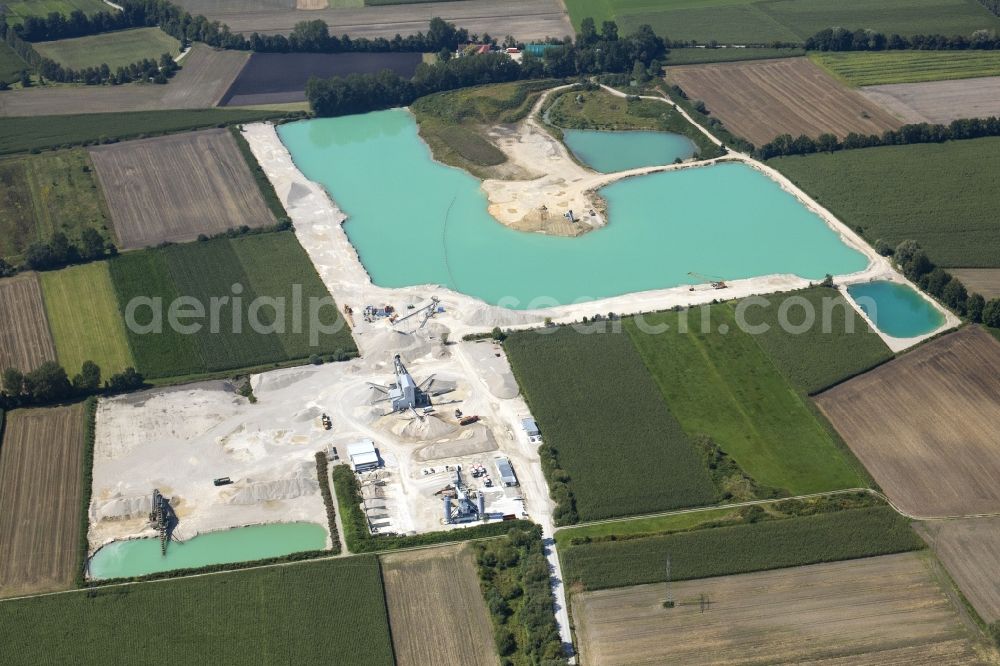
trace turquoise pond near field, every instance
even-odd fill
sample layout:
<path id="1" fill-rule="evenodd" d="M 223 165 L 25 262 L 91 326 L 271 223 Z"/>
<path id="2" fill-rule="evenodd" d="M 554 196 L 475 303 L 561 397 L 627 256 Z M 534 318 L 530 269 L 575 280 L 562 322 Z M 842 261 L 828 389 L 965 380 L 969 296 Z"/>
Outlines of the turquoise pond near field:
<path id="1" fill-rule="evenodd" d="M 672 164 L 676 159 L 685 160 L 697 153 L 697 146 L 687 137 L 667 132 L 645 131 L 604 131 L 563 129 L 563 140 L 566 145 L 580 161 L 597 171 L 604 173 L 611 173 L 643 167 Z"/>
<path id="2" fill-rule="evenodd" d="M 277 523 L 236 528 L 202 534 L 182 543 L 172 541 L 168 545 L 166 557 L 162 555 L 159 538 L 133 539 L 113 542 L 99 549 L 89 561 L 90 578 L 99 579 L 139 576 L 152 573 L 178 569 L 200 567 L 208 565 L 249 561 L 282 556 L 297 552 L 326 549 L 327 532 L 321 525 L 310 523 Z"/>
<path id="3" fill-rule="evenodd" d="M 902 338 L 916 337 L 929 333 L 946 322 L 943 314 L 910 286 L 886 281 L 875 281 L 848 286 L 848 292 L 850 296 L 883 333 L 893 337 Z"/>
<path id="4" fill-rule="evenodd" d="M 845 245 L 838 234 L 765 175 L 741 162 L 647 175 L 618 181 L 599 190 L 608 203 L 608 226 L 577 237 L 558 237 L 512 230 L 490 217 L 480 181 L 464 171 L 434 162 L 410 113 L 398 109 L 344 117 L 306 120 L 279 126 L 278 133 L 304 176 L 324 186 L 348 218 L 343 227 L 375 285 L 391 288 L 428 284 L 442 285 L 488 302 L 516 309 L 531 309 L 703 282 L 688 273 L 734 279 L 788 273 L 812 280 L 864 270 L 869 262 L 862 253 Z"/>

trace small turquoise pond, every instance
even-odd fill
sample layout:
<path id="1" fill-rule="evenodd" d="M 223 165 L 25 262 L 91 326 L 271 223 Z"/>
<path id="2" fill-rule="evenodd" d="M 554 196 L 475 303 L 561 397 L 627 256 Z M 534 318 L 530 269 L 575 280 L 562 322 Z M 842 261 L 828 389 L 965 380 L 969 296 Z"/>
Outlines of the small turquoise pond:
<path id="1" fill-rule="evenodd" d="M 392 288 L 434 283 L 511 309 L 532 309 L 702 282 L 688 272 L 734 279 L 789 273 L 811 280 L 863 270 L 869 262 L 863 254 L 845 245 L 833 230 L 765 175 L 739 162 L 642 176 L 616 182 L 600 190 L 609 207 L 609 225 L 573 239 L 511 230 L 490 217 L 480 181 L 463 171 L 434 162 L 411 114 L 399 109 L 337 118 L 314 119 L 281 125 L 277 130 L 299 169 L 310 179 L 324 186 L 348 218 L 343 227 L 375 285 Z"/>
<path id="2" fill-rule="evenodd" d="M 849 286 L 848 291 L 851 297 L 883 333 L 893 337 L 902 338 L 915 337 L 929 333 L 945 323 L 945 316 L 910 286 L 886 281 L 877 281 Z"/>
<path id="3" fill-rule="evenodd" d="M 602 131 L 569 129 L 563 131 L 565 144 L 581 162 L 599 172 L 610 173 L 642 167 L 672 164 L 677 159 L 686 160 L 696 153 L 698 147 L 689 139 L 681 135 L 666 132 L 646 131 Z"/>
<path id="4" fill-rule="evenodd" d="M 249 561 L 281 556 L 297 552 L 326 549 L 327 532 L 321 525 L 310 523 L 280 523 L 230 529 L 202 534 L 182 543 L 174 542 L 169 543 L 166 556 L 162 556 L 159 538 L 149 538 L 117 541 L 100 548 L 90 560 L 89 571 L 92 578 L 97 579 L 138 576 L 157 572 L 216 564 Z"/>

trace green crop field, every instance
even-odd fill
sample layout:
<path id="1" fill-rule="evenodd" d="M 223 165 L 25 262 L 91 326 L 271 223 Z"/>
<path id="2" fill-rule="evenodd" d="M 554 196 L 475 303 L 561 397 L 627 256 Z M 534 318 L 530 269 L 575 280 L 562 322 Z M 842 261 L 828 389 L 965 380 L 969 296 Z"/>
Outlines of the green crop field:
<path id="1" fill-rule="evenodd" d="M 749 48 L 677 48 L 671 49 L 667 56 L 664 64 L 668 66 L 711 63 L 769 59 L 803 56 L 806 50 L 799 48 Z"/>
<path id="2" fill-rule="evenodd" d="M 105 237 L 111 239 L 110 226 L 103 197 L 94 175 L 89 157 L 84 150 L 76 149 L 42 155 L 0 159 L 0 256 L 12 263 L 19 263 L 26 248 L 33 242 L 47 241 L 57 232 L 64 232 L 71 242 L 77 241 L 82 230 L 87 227 L 95 228 Z"/>
<path id="3" fill-rule="evenodd" d="M 635 538 L 640 535 L 645 536 L 692 530 L 710 522 L 714 523 L 738 518 L 739 510 L 732 508 L 723 508 L 683 513 L 670 515 L 619 520 L 563 529 L 556 532 L 555 538 L 559 548 L 572 547 L 574 541 L 586 539 L 606 539 L 613 536 L 615 540 L 626 538 Z"/>
<path id="4" fill-rule="evenodd" d="M 581 585 L 588 590 L 628 586 L 665 581 L 665 559 L 670 555 L 672 580 L 684 580 L 765 570 L 888 554 L 924 548 L 924 544 L 909 526 L 909 521 L 887 506 L 876 506 L 814 515 L 703 529 L 660 536 L 580 544 L 560 551 L 567 586 Z"/>
<path id="5" fill-rule="evenodd" d="M 870 369 L 892 358 L 893 353 L 838 291 L 820 286 L 796 292 L 777 294 L 767 297 L 768 307 L 748 307 L 744 319 L 749 326 L 767 325 L 767 330 L 753 336 L 756 341 L 768 354 L 776 366 L 795 387 L 804 393 L 813 394 Z M 793 325 L 803 323 L 807 308 L 815 314 L 817 324 L 799 335 L 784 331 L 779 324 L 779 312 L 783 303 L 787 303 L 787 321 Z"/>
<path id="6" fill-rule="evenodd" d="M 350 332 L 304 251 L 291 231 L 208 241 L 129 253 L 111 260 L 111 276 L 122 312 L 136 298 L 159 298 L 162 322 L 161 332 L 128 331 L 128 338 L 139 372 L 150 378 L 175 377 L 303 360 L 313 354 L 343 358 L 357 351 Z M 200 328 L 185 333 L 168 326 L 168 308 L 179 296 L 191 301 L 180 309 L 186 312 L 201 305 L 203 317 L 181 320 L 184 325 L 201 324 Z M 317 321 L 331 329 L 317 329 L 316 345 L 310 343 L 310 299 L 327 299 L 326 306 L 318 310 Z M 135 321 L 141 325 L 153 323 L 148 305 L 136 311 Z M 301 332 L 295 330 L 295 294 L 301 293 Z M 218 323 L 216 333 L 210 328 L 214 300 L 218 303 L 214 316 Z M 285 315 L 279 323 L 275 318 L 281 307 Z M 264 299 L 282 299 L 277 305 Z"/>
<path id="7" fill-rule="evenodd" d="M 99 663 L 140 664 L 151 660 L 182 664 L 312 664 L 325 663 L 391 666 L 394 660 L 379 564 L 373 555 L 192 578 L 105 588 L 0 603 L 0 635 L 8 663 L 59 664 Z"/>
<path id="8" fill-rule="evenodd" d="M 190 110 L 150 111 L 109 114 L 87 114 L 22 117 L 5 117 L 0 125 L 0 154 L 6 154 L 53 148 L 68 145 L 77 145 L 186 131 L 235 123 L 252 122 L 286 116 L 285 111 L 251 110 L 194 109 Z"/>
<path id="9" fill-rule="evenodd" d="M 1000 169 L 1000 138 L 991 137 L 934 144 L 883 147 L 769 160 L 769 164 L 780 171 L 851 227 L 861 228 L 863 236 L 872 243 L 881 238 L 893 246 L 906 239 L 916 240 L 927 252 L 932 261 L 944 267 L 1000 268 L 1000 236 L 997 232 L 995 211 L 1000 207 L 1000 188 L 995 187 L 995 175 Z"/>
<path id="10" fill-rule="evenodd" d="M 163 53 L 169 53 L 175 57 L 180 51 L 180 42 L 158 28 L 149 27 L 126 30 L 69 39 L 35 43 L 34 47 L 41 55 L 73 69 L 82 69 L 107 64 L 113 72 L 118 67 L 123 67 L 147 58 L 158 60 Z"/>
<path id="11" fill-rule="evenodd" d="M 22 70 L 31 70 L 31 67 L 5 42 L 0 42 L 0 81 L 11 84 L 18 80 Z"/>
<path id="12" fill-rule="evenodd" d="M 707 435 L 759 484 L 795 495 L 861 486 L 862 482 L 846 457 L 800 395 L 793 390 L 752 336 L 739 330 L 733 308 L 727 303 L 710 308 L 711 332 L 701 333 L 701 311 L 663 313 L 645 316 L 645 322 L 655 327 L 669 325 L 668 332 L 660 334 L 643 333 L 635 320 L 626 320 L 626 329 L 660 389 L 670 410 L 690 436 Z M 679 333 L 679 317 L 689 318 L 687 333 Z"/>
<path id="13" fill-rule="evenodd" d="M 56 12 L 68 16 L 72 11 L 80 9 L 90 16 L 101 11 L 108 12 L 113 11 L 111 7 L 99 0 L 7 0 L 3 3 L 9 23 L 18 23 L 27 16 L 37 16 L 46 17 L 49 13 Z"/>
<path id="14" fill-rule="evenodd" d="M 832 3 L 827 0 L 676 0 L 666 3 L 655 0 L 567 0 L 567 7 L 574 26 L 578 27 L 584 17 L 593 17 L 599 29 L 603 20 L 616 19 L 625 33 L 647 22 L 660 35 L 675 40 L 696 40 L 703 43 L 715 40 L 721 43 L 746 44 L 767 44 L 774 41 L 799 42 L 822 29 L 841 26 L 853 29 L 864 28 L 905 35 L 937 33 L 968 36 L 977 29 L 998 29 L 1000 21 L 975 0 L 844 0 Z"/>
<path id="15" fill-rule="evenodd" d="M 904 51 L 870 52 L 814 53 L 810 55 L 812 60 L 838 78 L 850 85 L 857 86 L 921 82 L 940 80 L 995 76 L 1000 75 L 1000 52 L 973 50 L 969 51 Z"/>
<path id="16" fill-rule="evenodd" d="M 581 521 L 713 503 L 717 496 L 698 454 L 667 408 L 629 337 L 622 333 L 581 334 L 567 327 L 544 333 L 526 332 L 513 335 L 504 343 L 515 374 L 549 446 L 556 450 L 560 468 L 566 471 Z"/>
<path id="17" fill-rule="evenodd" d="M 59 362 L 71 377 L 79 372 L 84 361 L 91 360 L 99 366 L 105 379 L 135 364 L 127 343 L 125 331 L 106 262 L 94 263 L 40 274 L 47 316 L 52 333 Z"/>

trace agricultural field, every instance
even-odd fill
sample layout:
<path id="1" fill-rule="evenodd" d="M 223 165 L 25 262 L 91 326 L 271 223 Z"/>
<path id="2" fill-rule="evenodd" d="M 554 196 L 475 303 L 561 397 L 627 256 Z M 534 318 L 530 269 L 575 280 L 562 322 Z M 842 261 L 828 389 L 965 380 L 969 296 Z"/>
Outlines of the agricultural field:
<path id="1" fill-rule="evenodd" d="M 410 79 L 423 58 L 420 53 L 338 53 L 320 54 L 298 53 L 253 53 L 221 101 L 222 106 L 242 106 L 296 102 L 306 101 L 305 86 L 310 77 L 328 78 L 358 73 L 376 73 L 386 68 Z"/>
<path id="2" fill-rule="evenodd" d="M 546 444 L 557 451 L 559 467 L 566 472 L 579 518 L 584 521 L 624 515 L 646 513 L 712 503 L 716 498 L 716 491 L 690 440 L 666 406 L 639 353 L 625 333 L 580 334 L 567 327 L 543 335 L 533 332 L 517 333 L 504 342 L 516 378 L 546 438 Z"/>
<path id="3" fill-rule="evenodd" d="M 397 666 L 419 666 L 432 663 L 446 663 L 476 666 L 499 665 L 490 619 L 481 590 L 473 554 L 467 546 L 460 545 L 386 555 L 381 558 L 383 581 Z"/>
<path id="4" fill-rule="evenodd" d="M 944 565 L 962 592 L 985 622 L 990 623 L 1000 620 L 1000 585 L 995 577 L 1000 564 L 1000 518 L 980 518 L 960 520 L 924 522 L 916 525 L 917 530 Z"/>
<path id="5" fill-rule="evenodd" d="M 970 326 L 928 343 L 864 375 L 855 378 L 817 396 L 816 402 L 894 504 L 909 515 L 932 517 L 1000 512 L 1000 491 L 995 480 L 1000 476 L 1000 452 L 995 443 L 996 424 L 1000 418 L 1000 343 L 979 327 Z"/>
<path id="6" fill-rule="evenodd" d="M 912 530 L 908 521 L 890 507 L 882 505 L 773 520 L 707 528 L 631 539 L 598 541 L 576 545 L 560 551 L 567 586 L 579 589 L 594 590 L 665 581 L 665 557 L 668 552 L 671 558 L 671 579 L 677 581 L 874 556 L 924 548 L 925 544 Z"/>
<path id="7" fill-rule="evenodd" d="M 861 91 L 865 97 L 892 113 L 907 123 L 930 123 L 947 124 L 957 119 L 972 118 L 983 118 L 1000 115 L 1000 76 L 939 81 L 920 83 L 870 86 Z"/>
<path id="8" fill-rule="evenodd" d="M 22 71 L 32 69 L 6 42 L 0 42 L 0 81 L 11 84 L 18 80 Z"/>
<path id="9" fill-rule="evenodd" d="M 180 52 L 180 42 L 157 27 L 132 29 L 68 39 L 35 43 L 33 46 L 39 54 L 72 69 L 83 69 L 107 64 L 113 72 L 117 67 L 124 67 L 144 59 L 152 59 L 158 62 L 162 54 L 168 53 L 176 57 Z"/>
<path id="10" fill-rule="evenodd" d="M 16 277 L 0 280 L 0 321 L 4 322 L 0 330 L 0 371 L 12 367 L 24 372 L 30 371 L 45 362 L 56 360 L 56 352 L 49 328 L 41 288 L 36 273 L 22 273 Z"/>
<path id="11" fill-rule="evenodd" d="M 891 663 L 923 665 L 989 663 L 987 656 L 992 651 L 951 601 L 931 559 L 920 553 L 905 553 L 839 563 L 826 563 L 768 572 L 682 582 L 671 587 L 677 605 L 671 609 L 662 608 L 666 588 L 660 584 L 584 593 L 573 598 L 573 609 L 582 662 L 597 664 L 671 663 L 696 664 L 740 663 L 881 664 Z"/>
<path id="12" fill-rule="evenodd" d="M 733 308 L 727 304 L 710 308 L 710 332 L 700 332 L 700 311 L 662 313 L 644 316 L 645 323 L 655 329 L 667 324 L 669 332 L 657 335 L 644 332 L 635 320 L 626 320 L 625 328 L 659 388 L 670 411 L 690 437 L 708 436 L 751 478 L 766 489 L 774 489 L 790 495 L 805 494 L 864 485 L 851 462 L 837 447 L 832 436 L 809 408 L 804 398 L 792 390 L 754 338 L 739 328 Z M 687 333 L 680 333 L 680 317 L 690 320 Z"/>
<path id="13" fill-rule="evenodd" d="M 1000 269 L 983 269 L 957 268 L 948 271 L 960 279 L 967 288 L 970 293 L 979 293 L 984 296 L 987 300 L 1000 297 Z"/>
<path id="14" fill-rule="evenodd" d="M 936 144 L 921 144 L 842 151 L 836 153 L 771 159 L 768 164 L 781 172 L 852 228 L 858 229 L 870 244 L 881 238 L 892 246 L 908 239 L 916 240 L 934 263 L 945 267 L 1000 268 L 1000 236 L 996 232 L 996 218 L 992 212 L 1000 203 L 1000 191 L 994 185 L 993 175 L 1000 169 L 1000 138 L 989 137 Z"/>
<path id="15" fill-rule="evenodd" d="M 678 40 L 717 41 L 724 44 L 768 44 L 775 41 L 800 42 L 822 29 L 841 26 L 852 29 L 867 28 L 883 32 L 907 35 L 936 33 L 969 35 L 977 29 L 997 29 L 1000 21 L 975 0 L 889 0 L 873 3 L 863 0 L 843 0 L 832 4 L 823 0 L 675 0 L 669 3 L 660 3 L 647 0 L 567 0 L 566 5 L 574 25 L 578 27 L 584 17 L 593 17 L 599 27 L 603 20 L 615 19 L 626 33 L 647 22 L 657 33 Z"/>
<path id="16" fill-rule="evenodd" d="M 692 100 L 701 100 L 706 104 L 710 114 L 722 121 L 729 131 L 758 145 L 764 144 L 783 134 L 817 136 L 824 133 L 832 133 L 842 137 L 851 132 L 878 134 L 902 125 L 895 117 L 869 101 L 859 93 L 847 88 L 807 58 L 781 59 L 672 67 L 667 72 L 667 82 L 679 85 Z"/>
<path id="17" fill-rule="evenodd" d="M 204 307 L 205 318 L 182 322 L 203 324 L 197 331 L 185 334 L 168 326 L 165 317 L 161 331 L 126 330 L 138 372 L 149 378 L 166 378 L 304 360 L 314 354 L 340 359 L 356 350 L 350 332 L 293 233 L 283 232 L 209 241 L 121 255 L 108 264 L 120 309 L 135 298 L 161 298 L 164 309 L 181 295 L 194 299 Z M 310 324 L 307 318 L 298 334 L 293 327 L 295 285 L 301 285 L 302 317 L 309 318 L 311 298 L 330 299 L 318 312 L 317 321 L 328 328 L 318 329 L 314 345 L 310 339 Z M 263 328 L 259 332 L 251 329 L 248 308 L 257 297 L 284 299 L 283 320 L 277 321 L 275 308 L 265 304 L 254 314 Z M 239 329 L 233 328 L 233 301 L 220 301 L 217 311 L 218 332 L 211 333 L 211 299 L 240 296 Z M 138 308 L 135 318 L 140 327 L 154 324 L 148 307 Z M 232 285 L 240 285 L 242 290 L 235 295 Z"/>
<path id="18" fill-rule="evenodd" d="M 26 151 L 34 147 L 44 148 L 85 141 L 95 141 L 101 137 L 112 139 L 214 126 L 218 123 L 257 119 L 251 112 L 232 110 L 206 110 L 218 104 L 249 57 L 248 52 L 214 49 L 196 42 L 181 63 L 181 68 L 166 85 L 134 84 L 115 86 L 49 86 L 9 91 L 0 96 L 0 116 L 15 116 L 19 118 L 4 118 L 0 126 L 0 153 Z M 197 114 L 163 111 L 166 109 L 207 109 Z M 109 125 L 105 116 L 91 114 L 116 113 L 116 122 Z M 72 117 L 50 117 L 55 113 L 73 113 Z M 11 144 L 25 146 L 11 150 Z"/>
<path id="19" fill-rule="evenodd" d="M 926 51 L 847 52 L 827 52 L 810 54 L 810 58 L 837 78 L 852 86 L 867 86 L 883 84 L 895 84 L 995 76 L 1000 75 L 1000 53 L 992 51 Z"/>
<path id="20" fill-rule="evenodd" d="M 803 56 L 807 53 L 801 48 L 769 48 L 748 47 L 744 48 L 674 48 L 670 50 L 665 59 L 665 66 L 670 66 L 753 60 L 760 60 Z"/>
<path id="21" fill-rule="evenodd" d="M 331 26 L 331 32 L 338 35 L 346 34 L 353 38 L 363 37 L 392 39 L 396 34 L 408 35 L 427 31 L 430 19 L 439 17 L 466 29 L 471 33 L 501 36 L 511 34 L 521 40 L 530 41 L 552 36 L 560 38 L 574 33 L 560 0 L 510 0 L 500 3 L 489 0 L 464 0 L 460 2 L 426 2 L 380 6 L 363 6 L 356 0 L 300 0 L 290 7 L 286 4 L 291 0 L 181 0 L 178 4 L 194 14 L 202 14 L 213 20 L 219 20 L 227 24 L 234 33 L 289 34 L 298 22 L 319 19 Z"/>
<path id="22" fill-rule="evenodd" d="M 80 540 L 84 443 L 84 404 L 70 406 L 7 412 L 0 455 L 0 486 L 5 490 L 0 495 L 0 596 L 11 596 L 70 588 L 75 578 Z M 9 645 L 11 638 L 9 634 L 4 637 L 4 643 Z M 2 624 L 9 627 L 7 619 Z"/>
<path id="23" fill-rule="evenodd" d="M 635 538 L 639 535 L 646 536 L 656 534 L 664 534 L 692 530 L 704 526 L 708 523 L 740 522 L 739 510 L 731 507 L 721 509 L 709 509 L 657 516 L 617 520 L 561 529 L 556 533 L 555 540 L 560 549 L 572 547 L 574 542 L 588 539 L 597 540 L 628 538 Z"/>
<path id="24" fill-rule="evenodd" d="M 0 630 L 8 657 L 23 662 L 36 661 L 40 653 L 48 663 L 97 663 L 113 655 L 117 663 L 140 663 L 168 649 L 171 663 L 349 663 L 361 666 L 392 666 L 394 659 L 378 563 L 374 556 L 355 557 L 228 573 L 223 576 L 209 576 L 86 591 L 0 603 Z M 170 637 L 183 637 L 164 646 L 164 622 L 168 624 Z"/>
<path id="25" fill-rule="evenodd" d="M 111 8 L 100 0 L 6 0 L 3 5 L 4 13 L 11 24 L 18 23 L 27 16 L 38 16 L 43 17 L 52 12 L 57 12 L 67 16 L 75 10 L 80 10 L 89 15 L 104 11 L 111 11 Z"/>
<path id="26" fill-rule="evenodd" d="M 749 327 L 767 325 L 767 330 L 753 336 L 755 340 L 794 387 L 807 394 L 813 394 L 851 377 L 858 375 L 892 358 L 892 352 L 840 292 L 821 287 L 767 296 L 768 307 L 747 307 L 744 319 Z M 794 335 L 784 332 L 779 324 L 779 312 L 783 303 L 788 302 L 788 318 L 791 323 L 803 323 L 806 304 L 799 299 L 804 299 L 816 316 L 817 324 L 803 333 Z"/>
<path id="27" fill-rule="evenodd" d="M 94 263 L 41 273 L 40 277 L 47 315 L 59 362 L 71 378 L 80 371 L 84 361 L 92 361 L 100 367 L 104 379 L 135 365 L 126 339 L 125 330 L 106 262 Z"/>
<path id="28" fill-rule="evenodd" d="M 266 205 L 249 167 L 231 135 L 226 129 L 216 128 L 202 131 L 96 147 L 89 150 L 99 178 L 107 194 L 111 218 L 121 245 L 126 250 L 158 245 L 164 242 L 183 242 L 195 240 L 201 234 L 212 235 L 245 225 L 253 228 L 273 225 L 276 221 Z"/>
<path id="29" fill-rule="evenodd" d="M 109 230 L 109 221 L 103 197 L 92 171 L 92 165 L 86 151 L 79 149 L 57 151 L 43 155 L 29 155 L 0 159 L 0 257 L 15 264 L 20 262 L 27 247 L 34 242 L 46 242 L 57 232 L 63 232 L 72 243 L 78 241 L 84 228 L 97 229 L 107 240 L 115 240 Z"/>

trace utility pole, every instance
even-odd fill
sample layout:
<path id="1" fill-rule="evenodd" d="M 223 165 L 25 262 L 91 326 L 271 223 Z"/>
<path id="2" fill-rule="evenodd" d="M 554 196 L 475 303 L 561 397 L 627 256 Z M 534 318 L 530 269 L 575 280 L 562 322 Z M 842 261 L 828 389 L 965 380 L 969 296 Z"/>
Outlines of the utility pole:
<path id="1" fill-rule="evenodd" d="M 662 607 L 670 609 L 675 607 L 675 603 L 671 591 L 671 559 L 668 553 L 666 561 L 666 597 Z"/>

